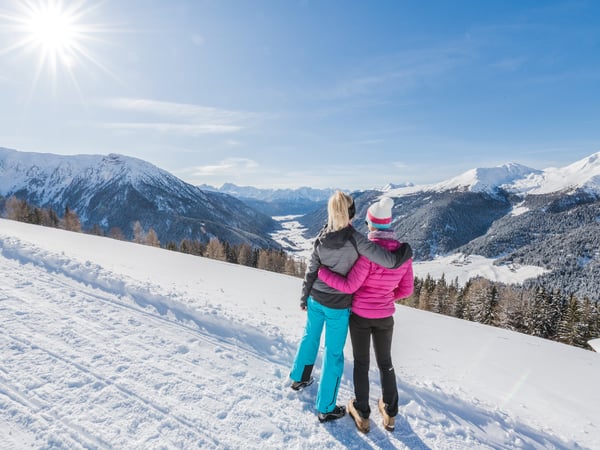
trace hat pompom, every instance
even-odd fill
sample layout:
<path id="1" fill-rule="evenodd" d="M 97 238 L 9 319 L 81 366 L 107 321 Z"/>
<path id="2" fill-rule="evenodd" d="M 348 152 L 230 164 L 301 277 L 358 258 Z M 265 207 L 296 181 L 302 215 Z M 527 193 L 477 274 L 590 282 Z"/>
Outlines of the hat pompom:
<path id="1" fill-rule="evenodd" d="M 386 229 L 390 228 L 392 221 L 392 209 L 394 205 L 394 200 L 388 197 L 384 197 L 369 207 L 367 213 L 367 223 L 375 228 L 382 229 Z"/>
<path id="2" fill-rule="evenodd" d="M 380 199 L 379 204 L 382 209 L 389 210 L 391 217 L 391 209 L 392 209 L 394 205 L 394 201 L 390 198 L 388 197 L 384 197 Z"/>

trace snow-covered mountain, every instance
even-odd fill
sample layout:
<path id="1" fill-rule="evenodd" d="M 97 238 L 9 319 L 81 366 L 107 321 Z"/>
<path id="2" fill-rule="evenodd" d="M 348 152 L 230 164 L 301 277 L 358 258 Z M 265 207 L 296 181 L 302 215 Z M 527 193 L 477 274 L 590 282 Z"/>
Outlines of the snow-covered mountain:
<path id="1" fill-rule="evenodd" d="M 532 173 L 524 178 L 515 181 L 505 188 L 510 191 L 525 194 L 535 195 L 548 194 L 559 192 L 573 192 L 579 189 L 591 194 L 600 194 L 600 152 L 598 152 L 567 166 L 560 168 L 549 168 L 537 173 Z"/>
<path id="2" fill-rule="evenodd" d="M 205 184 L 198 187 L 204 190 L 224 193 L 234 196 L 253 208 L 271 216 L 298 215 L 313 211 L 326 203 L 331 194 L 336 190 L 332 189 L 318 189 L 307 187 L 303 187 L 295 189 L 264 189 L 248 186 L 238 186 L 232 183 L 225 183 L 219 188 Z"/>
<path id="3" fill-rule="evenodd" d="M 318 422 L 314 409 L 317 382 L 300 393 L 289 390 L 288 372 L 304 327 L 305 315 L 298 307 L 301 279 L 121 241 L 0 219 L 0 450 L 30 448 L 57 449 L 168 448 L 237 449 L 471 449 L 590 450 L 600 448 L 600 391 L 597 386 L 600 354 L 546 340 L 405 307 L 397 307 L 392 347 L 400 400 L 396 429 L 392 434 L 383 429 L 376 404 L 381 391 L 376 369 L 371 372 L 371 433 L 359 433 L 348 416 L 326 425 Z M 349 339 L 345 349 L 345 368 L 337 401 L 343 405 L 352 398 L 352 355 Z M 319 358 L 314 369 L 318 380 L 322 362 Z"/>
<path id="4" fill-rule="evenodd" d="M 507 188 L 515 182 L 531 175 L 540 173 L 542 172 L 516 163 L 509 163 L 497 167 L 489 168 L 475 168 L 449 180 L 433 185 L 431 190 L 440 191 L 465 188 L 473 192 L 482 192 L 493 193 L 499 188 Z"/>
<path id="5" fill-rule="evenodd" d="M 185 237 L 205 241 L 214 236 L 231 243 L 249 242 L 260 247 L 277 247 L 267 234 L 278 226 L 271 218 L 249 207 L 233 197 L 219 193 L 207 192 L 184 182 L 171 174 L 142 160 L 117 154 L 64 156 L 49 154 L 22 152 L 0 148 L 0 195 L 5 197 L 16 195 L 39 207 L 53 208 L 60 216 L 67 206 L 78 214 L 85 229 L 97 224 L 106 232 L 115 227 L 119 227 L 125 236 L 132 237 L 132 223 L 139 220 L 145 229 L 153 228 L 162 242 L 173 241 L 178 242 Z"/>
<path id="6" fill-rule="evenodd" d="M 446 181 L 430 185 L 394 187 L 352 193 L 357 205 L 356 228 L 366 232 L 362 219 L 369 205 L 384 194 L 395 200 L 393 227 L 401 238 L 413 246 L 416 260 L 424 261 L 458 252 L 495 259 L 498 263 L 536 266 L 546 270 L 542 278 L 547 287 L 594 298 L 600 297 L 600 284 L 596 281 L 600 267 L 600 168 L 600 152 L 565 167 L 539 170 L 512 163 L 493 168 L 477 168 Z M 63 157 L 55 155 L 33 154 L 0 149 L 0 196 L 16 194 L 33 204 L 53 208 L 61 214 L 67 205 L 78 213 L 87 227 L 98 224 L 106 231 L 113 227 L 120 227 L 127 237 L 131 237 L 133 221 L 139 220 L 146 229 L 153 227 L 163 244 L 185 238 L 208 240 L 212 235 L 231 243 L 249 242 L 259 247 L 280 246 L 274 232 L 283 229 L 271 216 L 304 215 L 299 219 L 306 238 L 313 239 L 326 219 L 326 199 L 331 191 L 306 189 L 294 190 L 263 190 L 225 185 L 226 189 L 239 195 L 262 196 L 265 200 L 240 197 L 244 201 L 220 192 L 209 192 L 190 185 L 143 161 L 118 155 Z"/>
<path id="7" fill-rule="evenodd" d="M 325 202 L 335 190 L 333 189 L 317 189 L 309 187 L 302 187 L 294 189 L 263 189 L 250 186 L 238 186 L 232 183 L 225 183 L 219 188 L 204 184 L 199 187 L 205 190 L 210 190 L 225 193 L 240 198 L 260 200 L 268 202 L 285 200 L 287 201 L 308 200 L 314 202 Z"/>
<path id="8" fill-rule="evenodd" d="M 600 152 L 564 167 L 539 170 L 512 163 L 497 167 L 472 169 L 458 176 L 436 184 L 407 186 L 394 189 L 363 191 L 352 193 L 357 205 L 356 227 L 365 233 L 364 218 L 368 206 L 382 196 L 392 197 L 395 203 L 393 227 L 400 237 L 412 245 L 416 260 L 425 261 L 459 252 L 496 259 L 498 264 L 515 264 L 537 266 L 547 270 L 540 278 L 547 287 L 578 295 L 600 298 L 600 285 L 597 280 L 600 272 L 600 213 Z M 308 236 L 315 236 L 326 219 L 326 208 L 321 208 L 299 219 Z"/>
<path id="9" fill-rule="evenodd" d="M 412 194 L 420 192 L 443 192 L 453 190 L 467 190 L 473 192 L 494 193 L 501 189 L 511 193 L 523 195 L 532 195 L 556 193 L 562 192 L 567 193 L 581 189 L 591 193 L 600 193 L 600 151 L 569 165 L 559 168 L 534 169 L 517 163 L 509 163 L 490 168 L 477 168 L 471 169 L 455 177 L 438 183 L 427 185 L 420 185 L 400 186 L 393 189 L 386 188 L 381 190 L 391 196 L 398 196 Z"/>

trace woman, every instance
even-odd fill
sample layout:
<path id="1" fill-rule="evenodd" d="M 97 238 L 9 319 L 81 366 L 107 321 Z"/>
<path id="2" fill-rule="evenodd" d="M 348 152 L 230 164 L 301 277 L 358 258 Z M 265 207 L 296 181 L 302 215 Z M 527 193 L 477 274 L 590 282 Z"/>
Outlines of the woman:
<path id="1" fill-rule="evenodd" d="M 371 336 L 379 370 L 383 397 L 379 399 L 378 406 L 382 416 L 384 427 L 389 431 L 393 431 L 398 408 L 398 396 L 396 378 L 391 356 L 391 346 L 394 323 L 395 299 L 410 297 L 414 288 L 412 264 L 410 259 L 397 269 L 388 269 L 361 256 L 345 278 L 334 269 L 324 267 L 319 270 L 319 278 L 330 286 L 340 291 L 354 294 L 349 325 L 354 361 L 353 373 L 355 396 L 348 404 L 348 410 L 360 431 L 367 433 L 370 428 L 369 384 L 370 344 Z M 368 239 L 391 251 L 403 245 L 396 239 L 395 232 L 391 230 L 393 199 L 384 198 L 369 207 L 366 219 L 369 230 Z"/>
<path id="2" fill-rule="evenodd" d="M 328 222 L 317 238 L 304 278 L 300 305 L 303 310 L 307 311 L 307 322 L 290 375 L 292 389 L 299 390 L 311 384 L 313 379 L 311 375 L 318 351 L 322 332 L 325 325 L 325 347 L 316 405 L 319 421 L 324 422 L 341 418 L 345 415 L 345 407 L 336 405 L 338 390 L 344 366 L 343 348 L 346 340 L 352 295 L 332 288 L 318 278 L 318 268 L 323 265 L 340 274 L 347 274 L 361 254 L 385 267 L 399 267 L 413 255 L 409 245 L 400 246 L 394 254 L 371 242 L 355 230 L 350 223 L 355 211 L 353 198 L 338 190 L 328 200 Z"/>

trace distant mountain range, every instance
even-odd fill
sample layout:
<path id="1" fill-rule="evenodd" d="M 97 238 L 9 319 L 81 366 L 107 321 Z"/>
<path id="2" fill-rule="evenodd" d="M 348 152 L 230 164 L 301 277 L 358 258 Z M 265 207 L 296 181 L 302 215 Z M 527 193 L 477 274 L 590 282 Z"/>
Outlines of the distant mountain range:
<path id="1" fill-rule="evenodd" d="M 219 192 L 231 195 L 243 201 L 250 206 L 262 212 L 271 216 L 294 215 L 305 214 L 312 211 L 321 206 L 326 204 L 328 199 L 335 190 L 333 189 L 318 189 L 307 187 L 303 187 L 295 189 L 264 189 L 248 186 L 240 186 L 230 183 L 226 183 L 219 188 L 204 184 L 200 186 L 201 190 Z"/>
<path id="2" fill-rule="evenodd" d="M 8 197 L 14 195 L 34 205 L 53 209 L 61 216 L 67 206 L 78 214 L 84 228 L 98 225 L 106 232 L 117 226 L 128 239 L 133 235 L 132 224 L 138 220 L 147 231 L 152 226 L 162 243 L 186 239 L 196 239 L 206 242 L 213 236 L 233 244 L 247 242 L 255 246 L 278 248 L 278 244 L 270 238 L 269 233 L 278 228 L 279 224 L 270 217 L 253 209 L 234 197 L 221 193 L 204 191 L 181 180 L 167 172 L 141 160 L 117 154 L 63 156 L 50 154 L 22 152 L 0 148 L 0 196 Z"/>
<path id="3" fill-rule="evenodd" d="M 364 217 L 369 205 L 384 195 L 390 197 L 395 201 L 393 227 L 401 238 L 412 245 L 417 260 L 429 260 L 438 255 L 461 252 L 495 258 L 498 264 L 529 264 L 547 268 L 551 271 L 542 277 L 546 285 L 583 296 L 600 297 L 600 152 L 565 167 L 539 170 L 516 164 L 506 164 L 499 167 L 473 169 L 449 180 L 435 184 L 403 187 L 394 189 L 353 192 L 358 211 L 355 226 L 365 233 Z M 326 220 L 326 209 L 322 208 L 300 219 L 308 229 L 307 235 L 315 235 Z"/>
<path id="4" fill-rule="evenodd" d="M 412 245 L 416 260 L 428 260 L 440 255 L 461 252 L 495 258 L 498 264 L 534 264 L 550 270 L 543 278 L 546 285 L 582 296 L 600 297 L 600 152 L 564 167 L 540 170 L 512 163 L 492 168 L 476 168 L 443 182 L 427 185 L 388 185 L 382 188 L 351 193 L 357 205 L 356 227 L 366 233 L 363 217 L 369 205 L 384 195 L 395 199 L 393 228 L 402 239 Z M 231 243 L 248 242 L 257 247 L 280 247 L 269 236 L 280 226 L 271 216 L 296 214 L 307 229 L 305 236 L 311 240 L 326 221 L 326 201 L 334 189 L 260 189 L 227 184 L 218 189 L 210 186 L 193 186 L 146 162 L 121 155 L 93 156 L 88 155 L 68 156 L 20 152 L 0 148 L 0 196 L 16 195 L 37 206 L 51 207 L 61 214 L 67 206 L 76 211 L 86 228 L 98 224 L 106 231 L 113 227 L 120 227 L 127 237 L 132 236 L 132 223 L 138 219 L 146 229 L 153 227 L 162 243 L 188 238 L 206 241 L 213 236 Z"/>

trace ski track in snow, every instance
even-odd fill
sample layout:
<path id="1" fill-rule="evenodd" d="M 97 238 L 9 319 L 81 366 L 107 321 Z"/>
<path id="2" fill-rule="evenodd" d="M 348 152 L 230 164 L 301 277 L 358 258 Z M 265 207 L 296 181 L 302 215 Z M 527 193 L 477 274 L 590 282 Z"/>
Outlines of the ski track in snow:
<path id="1" fill-rule="evenodd" d="M 191 303 L 186 295 L 116 274 L 90 262 L 83 263 L 14 238 L 0 238 L 0 425 L 0 449 L 33 447 L 46 449 L 171 448 L 294 448 L 409 449 L 582 448 L 510 419 L 506 414 L 456 398 L 431 383 L 404 384 L 399 371 L 400 410 L 395 433 L 382 430 L 378 411 L 372 412 L 372 431 L 367 435 L 359 434 L 349 418 L 326 424 L 318 424 L 314 409 L 315 384 L 299 394 L 288 389 L 288 375 L 298 338 L 293 330 L 259 329 L 261 317 L 231 317 L 208 301 Z M 339 396 L 340 404 L 352 397 L 351 364 L 347 364 Z M 379 394 L 377 371 L 371 371 L 373 405 Z"/>
<path id="2" fill-rule="evenodd" d="M 264 387 L 273 383 L 272 374 L 253 373 L 253 368 L 263 366 L 269 362 L 226 342 L 226 338 L 219 340 L 199 330 L 144 310 L 136 310 L 135 303 L 127 305 L 112 292 L 102 292 L 61 275 L 46 275 L 30 265 L 13 264 L 2 272 L 14 274 L 13 282 L 2 280 L 2 292 L 7 299 L 2 302 L 0 311 L 12 320 L 5 320 L 0 335 L 5 343 L 3 367 L 32 364 L 31 379 L 11 382 L 10 372 L 2 377 L 4 394 L 26 407 L 35 406 L 39 425 L 33 428 L 43 436 L 51 431 L 42 422 L 51 420 L 61 424 L 60 437 L 65 434 L 82 438 L 83 447 L 111 448 L 111 446 L 93 433 L 94 424 L 73 424 L 67 419 L 82 403 L 90 405 L 87 414 L 100 407 L 100 416 L 114 417 L 114 429 L 134 430 L 145 440 L 135 443 L 119 441 L 118 432 L 109 441 L 118 446 L 152 445 L 153 436 L 162 444 L 192 441 L 204 448 L 219 448 L 222 435 L 231 435 L 233 447 L 243 448 L 243 440 L 236 442 L 226 425 L 228 416 L 235 413 L 235 405 L 249 398 L 241 392 L 233 395 L 227 393 L 227 386 L 235 386 L 245 379 L 256 380 L 253 390 L 263 391 L 261 398 L 273 397 Z M 223 426 L 213 431 L 219 439 L 212 439 L 201 424 L 215 416 L 222 419 Z M 224 389 L 213 399 L 213 391 L 203 392 L 203 385 L 212 381 Z M 136 361 L 132 361 L 118 350 L 136 347 Z M 34 277 L 38 280 L 45 275 L 47 288 L 40 292 L 39 283 L 33 284 L 28 281 Z M 252 429 L 259 430 L 274 419 L 261 418 Z M 206 366 L 216 361 L 207 355 L 218 353 L 223 365 Z M 49 369 L 41 378 L 35 366 L 39 364 Z M 241 369 L 225 380 L 233 363 Z M 271 398 L 270 405 L 281 398 L 281 385 L 275 399 Z M 177 371 L 167 370 L 172 363 L 178 366 Z M 57 437 L 49 436 L 47 442 L 58 442 Z M 44 303 L 43 313 L 39 310 L 38 303 Z M 19 325 L 26 315 L 26 327 Z M 73 442 L 66 441 L 65 448 L 71 447 Z M 169 430 L 168 434 L 156 432 L 163 429 Z M 65 344 L 56 348 L 56 342 Z M 272 410 L 258 407 L 259 411 Z M 270 431 L 263 431 L 266 438 Z"/>

